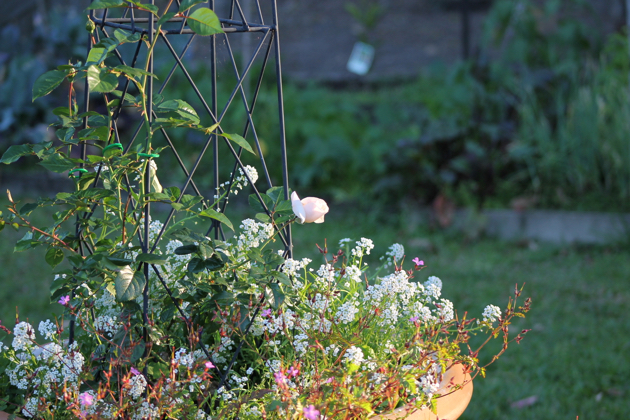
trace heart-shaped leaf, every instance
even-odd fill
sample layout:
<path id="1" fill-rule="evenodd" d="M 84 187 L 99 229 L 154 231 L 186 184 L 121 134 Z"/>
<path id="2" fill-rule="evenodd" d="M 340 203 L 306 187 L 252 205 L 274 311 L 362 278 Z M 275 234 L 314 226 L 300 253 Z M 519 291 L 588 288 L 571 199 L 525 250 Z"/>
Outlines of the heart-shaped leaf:
<path id="1" fill-rule="evenodd" d="M 118 85 L 118 79 L 116 75 L 108 72 L 107 69 L 99 69 L 97 66 L 93 65 L 88 68 L 87 75 L 88 84 L 91 91 L 96 92 L 107 93 L 115 90 Z"/>
<path id="2" fill-rule="evenodd" d="M 123 302 L 132 300 L 138 297 L 143 291 L 145 284 L 145 278 L 143 272 L 134 272 L 129 265 L 119 271 L 115 281 L 116 297 L 118 301 Z"/>

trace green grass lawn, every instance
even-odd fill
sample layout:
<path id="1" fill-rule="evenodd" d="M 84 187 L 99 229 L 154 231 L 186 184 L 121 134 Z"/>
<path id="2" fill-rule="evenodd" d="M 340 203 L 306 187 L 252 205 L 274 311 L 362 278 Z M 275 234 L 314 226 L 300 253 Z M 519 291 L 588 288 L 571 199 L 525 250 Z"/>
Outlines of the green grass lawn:
<path id="1" fill-rule="evenodd" d="M 406 216 L 389 216 L 390 222 L 385 222 L 367 212 L 333 209 L 325 224 L 298 226 L 293 228 L 296 257 L 319 258 L 314 243 L 323 244 L 325 238 L 331 250 L 344 237 L 359 239 L 363 236 L 375 240 L 376 247 L 371 256 L 374 261 L 394 242 L 405 244 L 408 261 L 418 255 L 428 266 L 418 274 L 423 278 L 436 274 L 444 283 L 443 296 L 453 301 L 459 312 L 467 311 L 474 317 L 478 317 L 488 303 L 504 307 L 516 284 L 526 283 L 524 295 L 533 297 L 533 307 L 527 319 L 519 320 L 514 329 L 532 328 L 520 345 L 512 344 L 505 355 L 488 369 L 488 377 L 475 379 L 473 400 L 461 420 L 482 419 L 578 419 L 626 419 L 630 410 L 630 324 L 626 310 L 630 309 L 630 247 L 623 245 L 600 247 L 560 247 L 541 245 L 535 248 L 489 239 L 470 242 L 455 233 L 436 232 L 408 222 Z M 11 247 L 18 236 L 12 229 L 4 229 L 0 243 L 0 317 L 5 325 L 12 327 L 17 305 L 21 318 L 36 324 L 58 305 L 48 303 L 48 288 L 52 280 L 51 269 L 43 262 L 43 250 L 14 254 Z M 512 404 L 530 397 L 536 402 L 523 408 L 514 408 Z"/>

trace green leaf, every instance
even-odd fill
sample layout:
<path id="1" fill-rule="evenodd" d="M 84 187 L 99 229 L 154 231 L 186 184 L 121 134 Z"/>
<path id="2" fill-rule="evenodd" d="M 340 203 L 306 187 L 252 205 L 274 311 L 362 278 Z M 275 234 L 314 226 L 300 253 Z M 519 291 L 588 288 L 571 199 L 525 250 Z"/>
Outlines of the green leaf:
<path id="1" fill-rule="evenodd" d="M 86 65 L 97 65 L 102 63 L 107 57 L 109 51 L 105 48 L 94 47 L 90 51 L 86 61 Z"/>
<path id="2" fill-rule="evenodd" d="M 280 201 L 282 196 L 283 196 L 284 191 L 284 187 L 278 186 L 270 188 L 266 192 L 266 193 L 271 199 L 274 203 L 276 203 Z"/>
<path id="3" fill-rule="evenodd" d="M 82 191 L 75 193 L 74 196 L 79 199 L 85 199 L 93 201 L 99 200 L 103 198 L 109 197 L 113 197 L 115 194 L 115 192 L 111 190 L 100 188 L 90 188 L 90 189 Z"/>
<path id="4" fill-rule="evenodd" d="M 198 248 L 198 245 L 190 244 L 191 245 L 186 245 L 179 247 L 174 250 L 175 255 L 188 255 L 197 252 Z"/>
<path id="5" fill-rule="evenodd" d="M 282 212 L 291 211 L 292 213 L 292 202 L 289 200 L 285 200 L 278 202 L 275 208 L 276 213 L 277 212 Z"/>
<path id="6" fill-rule="evenodd" d="M 157 25 L 157 27 L 160 27 L 169 20 L 174 17 L 177 13 L 173 12 L 170 12 L 165 14 L 158 20 Z"/>
<path id="7" fill-rule="evenodd" d="M 14 248 L 14 252 L 20 252 L 25 250 L 34 248 L 41 244 L 39 243 L 41 242 L 30 239 L 25 239 L 27 240 L 21 240 L 17 242 Z"/>
<path id="8" fill-rule="evenodd" d="M 50 287 L 50 292 L 52 296 L 57 290 L 58 290 L 68 284 L 71 280 L 71 278 L 66 276 L 66 277 L 60 275 L 55 279 L 54 279 Z"/>
<path id="9" fill-rule="evenodd" d="M 212 209 L 206 209 L 199 213 L 200 216 L 208 217 L 217 220 L 222 223 L 224 224 L 232 230 L 234 231 L 234 228 L 232 224 L 228 218 L 223 214 Z"/>
<path id="10" fill-rule="evenodd" d="M 284 258 L 275 251 L 270 249 L 268 249 L 263 252 L 264 262 L 267 265 L 274 266 L 278 266 L 284 263 L 285 262 Z"/>
<path id="11" fill-rule="evenodd" d="M 295 216 L 292 211 L 290 215 L 286 215 L 282 217 L 279 217 L 275 219 L 275 223 L 278 225 L 282 225 L 283 223 L 287 222 L 292 219 L 296 217 Z"/>
<path id="12" fill-rule="evenodd" d="M 125 7 L 127 6 L 124 0 L 95 0 L 85 9 L 87 10 L 102 9 L 106 8 L 121 7 Z"/>
<path id="13" fill-rule="evenodd" d="M 56 135 L 59 139 L 60 140 L 64 142 L 69 142 L 72 138 L 76 129 L 73 127 L 67 127 L 65 128 L 61 128 L 56 131 Z"/>
<path id="14" fill-rule="evenodd" d="M 25 205 L 20 208 L 19 213 L 24 216 L 27 216 L 34 210 L 38 207 L 39 207 L 37 203 L 26 203 Z"/>
<path id="15" fill-rule="evenodd" d="M 46 253 L 45 256 L 45 261 L 53 268 L 54 268 L 63 261 L 64 255 L 62 250 L 57 248 L 51 247 L 50 247 Z"/>
<path id="16" fill-rule="evenodd" d="M 290 278 L 284 273 L 277 271 L 274 270 L 273 273 L 275 277 L 279 282 L 288 286 L 292 286 L 292 284 Z"/>
<path id="17" fill-rule="evenodd" d="M 149 264 L 161 265 L 166 263 L 167 262 L 162 256 L 154 254 L 148 253 L 142 253 L 137 256 L 136 261 L 139 262 L 143 262 Z"/>
<path id="18" fill-rule="evenodd" d="M 199 254 L 202 258 L 206 259 L 212 257 L 212 256 L 215 252 L 215 250 L 211 244 L 205 243 L 200 243 L 198 248 Z"/>
<path id="19" fill-rule="evenodd" d="M 142 38 L 140 33 L 134 33 L 132 34 L 131 32 L 120 29 L 115 29 L 114 34 L 114 35 L 119 42 L 120 44 L 125 43 L 133 43 L 138 41 Z"/>
<path id="20" fill-rule="evenodd" d="M 126 0 L 133 4 L 137 6 L 138 8 L 146 10 L 150 12 L 156 16 L 158 15 L 159 9 L 158 7 L 150 4 L 144 4 L 139 1 L 135 0 Z"/>
<path id="21" fill-rule="evenodd" d="M 181 199 L 180 201 L 182 205 L 186 208 L 190 208 L 192 207 L 203 200 L 203 197 L 199 196 L 192 196 L 194 195 L 185 194 Z"/>
<path id="22" fill-rule="evenodd" d="M 183 12 L 198 4 L 202 3 L 206 3 L 207 0 L 182 0 L 180 4 L 179 12 Z"/>
<path id="23" fill-rule="evenodd" d="M 264 223 L 269 223 L 270 219 L 270 217 L 265 213 L 257 213 L 255 216 L 256 219 L 259 220 Z M 258 201 L 257 198 L 256 201 Z"/>
<path id="24" fill-rule="evenodd" d="M 118 78 L 115 74 L 109 73 L 107 69 L 99 69 L 97 66 L 93 65 L 88 68 L 87 75 L 88 84 L 91 91 L 96 92 L 106 93 L 115 90 L 118 85 Z"/>
<path id="25" fill-rule="evenodd" d="M 18 160 L 20 157 L 31 154 L 32 150 L 32 146 L 28 144 L 22 145 L 14 145 L 9 147 L 0 160 L 1 163 L 9 164 Z"/>
<path id="26" fill-rule="evenodd" d="M 210 271 L 216 271 L 221 269 L 225 264 L 222 260 L 218 255 L 215 255 L 210 258 L 206 259 L 204 262 L 205 268 L 209 270 Z"/>
<path id="27" fill-rule="evenodd" d="M 160 320 L 160 321 L 165 322 L 170 321 L 174 316 L 176 312 L 176 307 L 172 304 L 165 307 L 162 307 L 162 309 L 159 316 Z"/>
<path id="28" fill-rule="evenodd" d="M 250 194 L 252 195 L 249 195 L 248 199 L 250 206 L 253 210 L 257 212 L 266 214 L 266 210 L 263 205 L 255 194 Z M 262 197 L 265 194 L 261 194 Z"/>
<path id="29" fill-rule="evenodd" d="M 130 67 L 125 65 L 119 65 L 114 68 L 114 69 L 119 71 L 134 78 L 138 78 L 139 79 L 144 75 L 145 75 L 153 77 L 157 79 L 157 76 L 155 74 L 151 73 L 139 68 Z"/>
<path id="30" fill-rule="evenodd" d="M 205 261 L 199 258 L 192 258 L 187 267 L 187 271 L 190 273 L 197 273 L 201 272 L 205 270 Z"/>
<path id="31" fill-rule="evenodd" d="M 220 33 L 223 33 L 219 19 L 213 11 L 207 8 L 199 8 L 192 13 L 187 20 L 187 22 L 192 31 L 199 35 L 208 36 Z"/>
<path id="32" fill-rule="evenodd" d="M 48 141 L 50 142 L 38 143 L 34 145 L 33 146 L 33 153 L 34 153 L 41 159 L 46 155 L 55 152 L 50 151 L 49 153 L 49 149 L 52 147 L 53 143 L 52 141 Z"/>
<path id="33" fill-rule="evenodd" d="M 193 121 L 196 125 L 200 122 L 199 118 L 196 112 L 192 106 L 183 100 L 176 99 L 174 100 L 169 100 L 162 103 L 157 107 L 156 112 L 174 112 L 189 121 Z"/>
<path id="34" fill-rule="evenodd" d="M 233 294 L 229 292 L 224 290 L 212 296 L 211 300 L 214 301 L 219 301 L 230 302 L 234 301 L 234 296 Z"/>
<path id="35" fill-rule="evenodd" d="M 118 267 L 123 267 L 129 265 L 134 262 L 130 259 L 113 257 L 109 256 L 105 258 L 114 265 Z"/>
<path id="36" fill-rule="evenodd" d="M 273 305 L 274 309 L 278 309 L 283 303 L 285 299 L 285 296 L 281 289 L 279 284 L 273 283 L 272 283 L 268 285 L 271 289 L 274 297 L 274 301 Z"/>
<path id="37" fill-rule="evenodd" d="M 132 300 L 138 297 L 143 291 L 145 284 L 145 278 L 143 273 L 139 271 L 135 273 L 128 265 L 118 272 L 118 274 L 115 280 L 116 295 L 117 301 L 123 302 Z"/>
<path id="38" fill-rule="evenodd" d="M 232 141 L 247 151 L 253 154 L 255 154 L 255 153 L 248 142 L 243 137 L 235 133 L 233 134 L 224 133 L 220 135 Z"/>
<path id="39" fill-rule="evenodd" d="M 130 357 L 130 361 L 131 363 L 135 363 L 137 361 L 143 356 L 145 352 L 146 346 L 145 342 L 141 340 L 136 346 L 134 346 L 133 350 Z"/>
<path id="40" fill-rule="evenodd" d="M 38 163 L 51 171 L 58 173 L 62 173 L 69 170 L 74 168 L 76 165 L 75 163 L 61 154 L 56 153 L 51 155 L 46 156 L 46 157 Z"/>
<path id="41" fill-rule="evenodd" d="M 136 104 L 138 103 L 135 97 L 134 96 L 127 93 L 125 93 L 124 96 L 124 101 L 128 102 L 131 104 Z M 116 98 L 120 98 L 124 95 L 122 95 L 122 91 L 116 90 L 110 93 L 113 94 L 111 95 L 118 97 Z"/>
<path id="42" fill-rule="evenodd" d="M 38 98 L 47 95 L 58 86 L 62 83 L 68 73 L 67 71 L 53 70 L 45 73 L 38 77 L 35 82 L 33 87 L 32 96 L 33 101 Z"/>

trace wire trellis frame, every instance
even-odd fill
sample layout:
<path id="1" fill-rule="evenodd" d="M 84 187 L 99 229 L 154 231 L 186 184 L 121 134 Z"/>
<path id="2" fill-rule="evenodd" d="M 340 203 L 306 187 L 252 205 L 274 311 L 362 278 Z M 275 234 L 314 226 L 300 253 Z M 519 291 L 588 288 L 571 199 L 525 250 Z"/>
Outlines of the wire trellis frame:
<path id="1" fill-rule="evenodd" d="M 212 124 L 222 121 L 224 116 L 240 102 L 245 113 L 242 136 L 253 140 L 259 156 L 259 172 L 269 188 L 273 186 L 255 123 L 254 112 L 269 60 L 273 57 L 275 64 L 275 83 L 277 91 L 279 137 L 277 146 L 280 150 L 282 166 L 282 182 L 285 200 L 289 199 L 285 128 L 277 5 L 276 0 L 265 0 L 271 23 L 266 23 L 261 0 L 211 0 L 197 7 L 207 7 L 217 13 L 224 33 L 209 36 L 209 69 L 211 84 L 209 95 L 202 93 L 187 68 L 185 55 L 200 37 L 187 27 L 188 10 L 183 17 L 175 17 L 166 22 L 159 34 L 155 30 L 157 19 L 150 14 L 131 7 L 119 9 L 90 10 L 89 17 L 96 25 L 96 29 L 88 39 L 88 53 L 100 39 L 111 37 L 110 31 L 121 29 L 146 36 L 150 44 L 158 37 L 157 44 L 165 47 L 174 63 L 165 77 L 160 77 L 161 85 L 155 87 L 153 78 L 149 78 L 146 92 L 148 98 L 164 93 L 175 71 L 181 71 Z M 182 198 L 187 189 L 192 189 L 196 195 L 203 196 L 202 188 L 193 180 L 211 150 L 212 194 L 221 186 L 219 166 L 219 145 L 221 137 L 214 134 L 208 136 L 201 147 L 192 167 L 188 168 L 178 152 L 177 146 L 165 129 L 160 128 L 162 139 L 172 153 L 185 178 L 178 201 Z M 218 68 L 217 64 L 218 40 L 222 40 L 224 48 L 223 55 L 227 57 L 236 82 L 225 104 L 220 108 L 218 103 L 217 82 Z M 138 237 L 143 253 L 154 253 L 174 214 L 173 208 L 164 221 L 162 229 L 151 244 L 149 234 L 151 208 L 150 203 L 133 203 L 143 206 L 144 230 Z M 230 39 L 236 33 L 250 33 L 258 35 L 258 42 L 244 61 L 240 71 Z M 151 269 L 169 296 L 173 296 L 157 266 L 144 263 L 145 286 L 143 293 L 143 304 L 144 342 L 149 343 L 148 327 L 148 294 Z M 266 207 L 259 192 L 247 173 L 241 160 L 242 148 L 235 149 L 226 138 L 225 143 L 233 160 L 231 175 L 224 182 L 229 192 L 233 188 L 236 171 L 240 168 L 261 204 Z M 127 142 L 118 135 L 123 100 L 119 105 L 112 117 L 113 134 L 110 142 L 123 143 L 125 153 L 132 147 L 141 133 L 142 121 L 138 122 L 137 127 Z M 143 52 L 143 43 L 139 42 L 127 61 L 120 51 L 114 50 L 115 55 L 120 64 L 134 67 Z M 284 246 L 286 258 L 292 256 L 292 241 L 290 227 L 277 233 Z M 228 386 L 226 379 L 241 349 L 240 345 L 234 353 L 231 361 L 223 372 L 214 364 L 221 379 L 219 386 Z M 206 234 L 217 238 L 226 239 L 220 223 L 213 219 Z M 187 38 L 184 47 L 177 52 L 171 37 Z M 86 80 L 84 99 L 84 113 L 90 109 L 89 88 Z M 147 112 L 150 123 L 156 118 L 152 100 L 148 100 Z M 172 299 L 177 310 L 187 324 L 192 323 L 176 300 Z M 255 80 L 255 86 L 249 98 L 245 84 L 245 80 Z M 255 10 L 250 16 L 246 13 L 250 8 L 244 9 L 244 1 L 251 1 Z M 149 72 L 154 73 L 154 61 L 157 49 L 149 59 Z M 70 343 L 74 340 L 75 319 L 70 322 Z M 92 252 L 81 240 L 81 256 Z M 171 2 L 172 11 L 178 12 L 181 0 Z M 87 146 L 83 143 L 80 154 L 85 161 L 87 155 Z M 131 88 L 128 79 L 121 89 L 124 95 Z M 261 64 L 258 74 L 254 74 L 254 63 L 257 59 Z M 219 6 L 226 10 L 226 18 L 220 15 L 215 6 Z M 150 190 L 150 179 L 147 172 L 145 189 Z M 252 316 L 250 327 L 260 310 L 258 306 Z M 221 212 L 226 212 L 227 199 L 222 205 Z M 83 123 L 83 128 L 88 128 L 87 116 Z M 204 345 L 200 348 L 212 359 Z M 81 229 L 77 227 L 77 237 L 81 236 Z M 155 5 L 156 0 L 149 0 L 148 4 Z M 94 185 L 98 182 L 99 170 Z"/>

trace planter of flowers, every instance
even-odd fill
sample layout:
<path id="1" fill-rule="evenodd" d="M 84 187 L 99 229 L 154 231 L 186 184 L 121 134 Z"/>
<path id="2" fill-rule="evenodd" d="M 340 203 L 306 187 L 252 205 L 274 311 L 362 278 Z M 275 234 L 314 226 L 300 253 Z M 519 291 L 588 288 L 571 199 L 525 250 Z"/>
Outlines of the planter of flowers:
<path id="1" fill-rule="evenodd" d="M 374 419 L 391 420 L 398 419 L 403 416 L 409 420 L 433 420 L 442 419 L 455 420 L 461 416 L 471 400 L 473 391 L 473 383 L 470 375 L 466 372 L 464 366 L 457 364 L 449 367 L 444 374 L 439 387 L 436 393 L 438 395 L 435 414 L 429 407 L 417 410 L 412 407 L 406 409 L 405 407 L 397 409 L 392 413 L 374 417 Z"/>
<path id="2" fill-rule="evenodd" d="M 178 126 L 223 137 L 246 151 L 254 152 L 244 137 L 224 133 L 217 124 L 204 128 L 191 105 L 173 98 L 155 104 L 154 111 L 165 116 L 152 122 L 148 116 L 147 79 L 153 76 L 148 71 L 110 65 L 106 59 L 123 43 L 146 42 L 151 53 L 155 45 L 140 36 L 116 29 L 115 40 L 96 44 L 86 63 L 68 64 L 41 76 L 35 83 L 33 98 L 48 94 L 58 86 L 69 84 L 69 107 L 56 109 L 58 141 L 10 147 L 0 161 L 9 164 L 24 156 L 36 156 L 47 169 L 72 176 L 74 189 L 23 206 L 8 193 L 8 209 L 0 215 L 0 229 L 9 226 L 26 231 L 16 250 L 46 246 L 46 260 L 56 272 L 50 296 L 62 314 L 34 326 L 20 319 L 11 330 L 0 323 L 0 410 L 26 419 L 253 419 L 379 419 L 447 417 L 452 420 L 462 413 L 472 394 L 472 378 L 485 371 L 478 354 L 491 338 L 502 338 L 504 348 L 491 359 L 496 360 L 513 340 L 520 341 L 525 330 L 512 338 L 507 327 L 515 316 L 523 317 L 530 307 L 529 298 L 519 307 L 521 289 L 517 287 L 504 310 L 489 304 L 477 318 L 456 312 L 451 302 L 442 296 L 442 281 L 436 277 L 423 278 L 424 262 L 417 257 L 409 261 L 401 244 L 393 244 L 373 270 L 365 260 L 375 247 L 371 239 L 342 239 L 334 250 L 322 247 L 320 262 L 290 258 L 284 233 L 291 224 L 322 223 L 329 208 L 323 200 L 311 196 L 303 199 L 279 186 L 249 197 L 256 219 L 246 219 L 236 226 L 219 210 L 231 194 L 257 181 L 257 170 L 239 162 L 238 172 L 210 198 L 188 195 L 167 183 L 155 163 L 160 151 L 151 145 L 154 131 Z M 121 100 L 146 120 L 144 145 L 126 149 L 114 140 L 111 119 Z M 78 113 L 74 104 L 74 81 L 86 77 L 91 91 L 105 94 L 106 113 Z M 191 28 L 205 36 L 219 32 L 213 12 L 204 7 L 190 14 Z M 206 220 L 235 232 L 222 239 L 191 230 L 188 223 Z M 173 209 L 167 225 L 150 218 L 149 207 L 153 202 Z M 33 223 L 30 215 L 42 207 L 55 209 L 50 225 Z M 134 1 L 134 7 L 156 16 L 156 31 L 174 15 L 160 16 L 156 9 Z M 135 98 L 116 89 L 120 77 L 138 90 Z M 122 0 L 98 0 L 89 7 L 128 7 Z M 88 144 L 95 153 L 76 158 L 70 152 L 80 144 Z M 488 338 L 478 349 L 468 347 L 471 334 L 485 334 Z M 181 1 L 180 14 L 201 2 Z"/>

